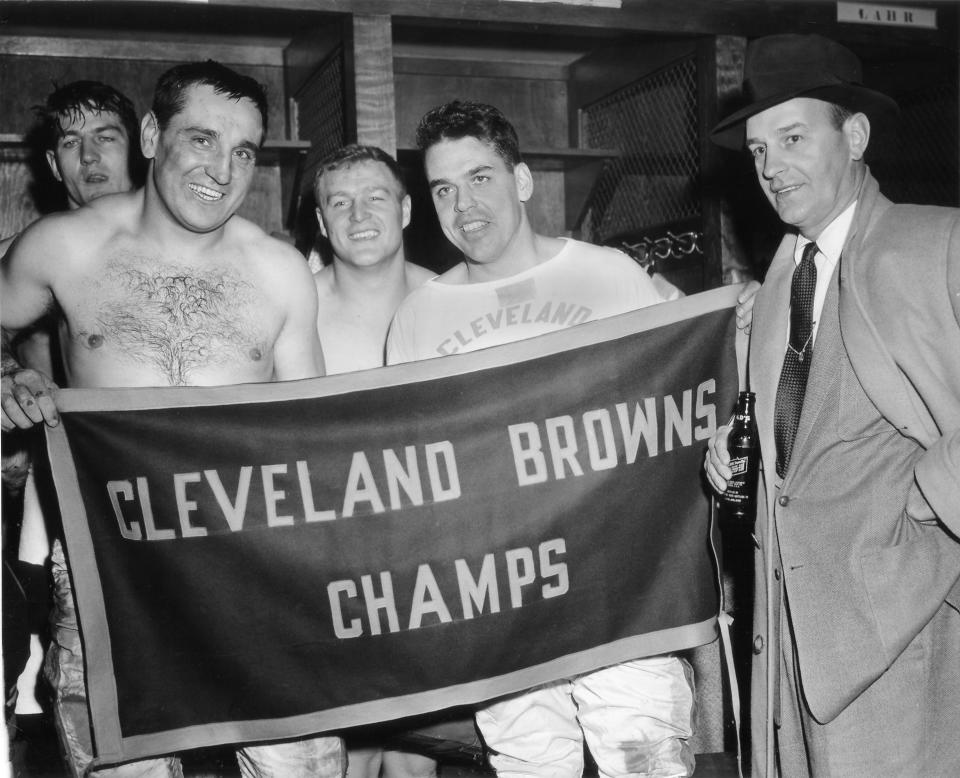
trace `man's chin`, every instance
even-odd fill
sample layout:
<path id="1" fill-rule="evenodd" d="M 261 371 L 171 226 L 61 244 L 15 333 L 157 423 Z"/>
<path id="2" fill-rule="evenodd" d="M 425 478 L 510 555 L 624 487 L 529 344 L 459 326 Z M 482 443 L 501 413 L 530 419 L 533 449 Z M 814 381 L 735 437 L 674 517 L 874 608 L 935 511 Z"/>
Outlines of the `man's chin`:
<path id="1" fill-rule="evenodd" d="M 87 203 L 105 196 L 119 193 L 121 190 L 112 185 L 108 180 L 99 184 L 87 185 L 84 191 L 84 202 Z"/>

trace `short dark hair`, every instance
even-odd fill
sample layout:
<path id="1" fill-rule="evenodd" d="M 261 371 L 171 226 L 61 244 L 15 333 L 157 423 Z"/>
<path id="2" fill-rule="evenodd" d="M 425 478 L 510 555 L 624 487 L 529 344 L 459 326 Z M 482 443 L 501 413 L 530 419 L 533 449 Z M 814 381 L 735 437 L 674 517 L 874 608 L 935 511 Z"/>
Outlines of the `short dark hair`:
<path id="1" fill-rule="evenodd" d="M 243 75 L 216 61 L 208 59 L 204 62 L 192 62 L 173 67 L 160 76 L 155 88 L 152 109 L 160 129 L 165 129 L 171 119 L 183 109 L 186 100 L 184 92 L 192 86 L 204 85 L 211 86 L 217 94 L 225 95 L 233 100 L 248 99 L 255 104 L 261 116 L 263 128 L 263 137 L 267 137 L 268 113 L 266 92 L 263 86 L 253 78 Z"/>
<path id="2" fill-rule="evenodd" d="M 64 124 L 69 125 L 81 118 L 83 111 L 99 113 L 110 112 L 118 116 L 126 133 L 132 151 L 139 149 L 139 123 L 134 106 L 130 99 L 111 86 L 98 81 L 88 80 L 77 80 L 61 86 L 54 83 L 54 88 L 43 105 L 35 105 L 34 109 L 41 127 L 40 134 L 44 150 L 55 150 L 65 131 Z"/>
<path id="3" fill-rule="evenodd" d="M 328 154 L 320 160 L 314 179 L 313 188 L 316 197 L 318 183 L 325 172 L 332 172 L 359 162 L 370 161 L 383 163 L 389 170 L 399 185 L 402 195 L 406 195 L 407 191 L 402 172 L 396 160 L 390 155 L 379 147 L 356 144 L 349 144 L 339 148 Z"/>
<path id="4" fill-rule="evenodd" d="M 846 120 L 854 114 L 853 110 L 842 105 L 833 102 L 828 103 L 829 109 L 829 118 L 834 129 L 842 130 Z"/>
<path id="5" fill-rule="evenodd" d="M 417 129 L 416 140 L 419 150 L 424 151 L 443 140 L 456 140 L 466 137 L 473 137 L 492 146 L 498 154 L 511 168 L 522 162 L 517 133 L 513 126 L 496 107 L 479 102 L 455 100 L 431 109 L 421 120 Z"/>

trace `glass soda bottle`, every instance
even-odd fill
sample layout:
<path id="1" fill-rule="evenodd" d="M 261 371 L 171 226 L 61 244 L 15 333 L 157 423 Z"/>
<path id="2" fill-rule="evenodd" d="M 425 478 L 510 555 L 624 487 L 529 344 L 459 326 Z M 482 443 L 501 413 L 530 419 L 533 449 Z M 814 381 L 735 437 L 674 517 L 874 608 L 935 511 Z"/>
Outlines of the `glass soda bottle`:
<path id="1" fill-rule="evenodd" d="M 760 451 L 754 414 L 755 394 L 749 391 L 741 391 L 739 395 L 731 428 L 728 438 L 728 450 L 732 475 L 722 496 L 723 512 L 731 520 L 753 522 L 756 514 L 755 504 L 758 479 Z"/>

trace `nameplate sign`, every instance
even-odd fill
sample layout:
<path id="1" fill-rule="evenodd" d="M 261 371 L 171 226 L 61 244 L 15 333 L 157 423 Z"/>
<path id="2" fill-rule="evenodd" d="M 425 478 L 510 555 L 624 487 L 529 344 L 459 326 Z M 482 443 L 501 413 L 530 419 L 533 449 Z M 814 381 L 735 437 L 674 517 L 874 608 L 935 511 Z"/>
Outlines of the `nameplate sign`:
<path id="1" fill-rule="evenodd" d="M 841 22 L 929 29 L 937 29 L 936 9 L 908 6 L 867 3 L 844 2 L 840 0 L 837 4 L 837 21 Z"/>

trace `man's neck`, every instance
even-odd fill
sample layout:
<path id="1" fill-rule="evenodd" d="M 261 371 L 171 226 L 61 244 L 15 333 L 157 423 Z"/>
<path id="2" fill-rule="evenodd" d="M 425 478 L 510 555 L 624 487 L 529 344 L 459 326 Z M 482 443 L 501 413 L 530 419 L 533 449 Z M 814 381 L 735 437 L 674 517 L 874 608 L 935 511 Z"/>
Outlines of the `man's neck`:
<path id="1" fill-rule="evenodd" d="M 331 267 L 334 289 L 337 296 L 345 300 L 357 299 L 367 301 L 375 300 L 379 302 L 407 295 L 406 268 L 405 256 L 400 252 L 389 259 L 371 266 L 359 267 L 342 261 L 335 257 Z"/>
<path id="2" fill-rule="evenodd" d="M 141 200 L 140 223 L 142 227 L 141 237 L 151 240 L 165 251 L 184 257 L 201 257 L 205 255 L 219 243 L 224 236 L 229 220 L 215 229 L 205 232 L 196 232 L 185 227 L 175 219 L 163 202 L 151 180 L 139 193 Z"/>
<path id="3" fill-rule="evenodd" d="M 554 238 L 538 235 L 528 227 L 519 231 L 502 255 L 493 261 L 479 262 L 465 261 L 465 283 L 480 283 L 507 279 L 526 271 L 550 259 L 558 253 L 559 249 Z"/>

